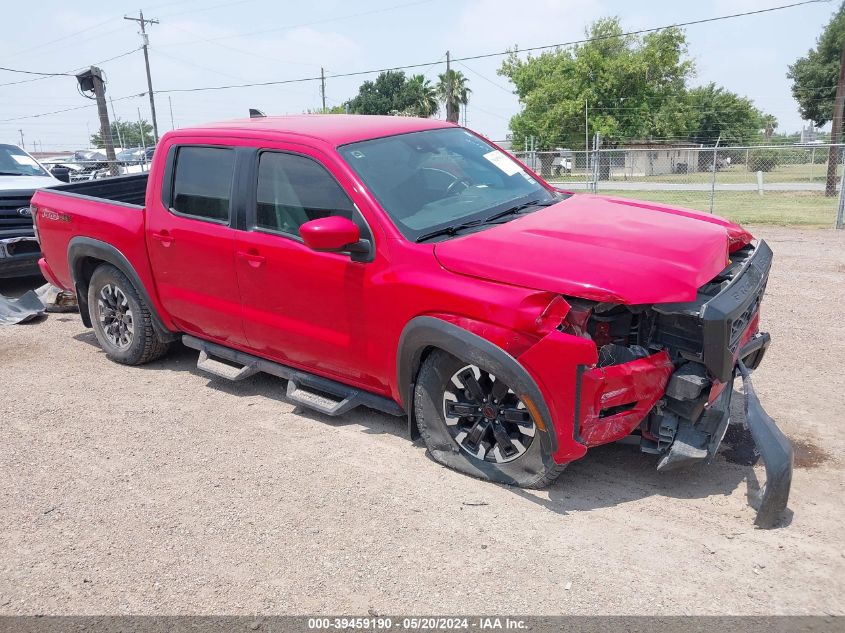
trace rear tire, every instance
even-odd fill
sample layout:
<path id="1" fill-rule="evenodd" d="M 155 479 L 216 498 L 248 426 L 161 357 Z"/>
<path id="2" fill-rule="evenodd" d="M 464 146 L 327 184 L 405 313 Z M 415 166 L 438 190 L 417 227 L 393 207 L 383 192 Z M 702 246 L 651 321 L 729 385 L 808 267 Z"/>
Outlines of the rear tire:
<path id="1" fill-rule="evenodd" d="M 153 326 L 150 309 L 140 297 L 136 289 L 126 275 L 112 265 L 102 264 L 93 272 L 88 289 L 88 302 L 89 314 L 96 338 L 109 359 L 122 364 L 131 365 L 140 365 L 160 358 L 169 350 L 169 344 L 161 340 Z"/>
<path id="2" fill-rule="evenodd" d="M 566 466 L 555 464 L 550 454 L 548 433 L 535 424 L 531 415 L 513 392 L 505 384 L 481 367 L 469 364 L 441 350 L 434 350 L 425 358 L 418 375 L 414 392 L 414 412 L 418 428 L 433 459 L 439 463 L 474 477 L 524 488 L 543 488 L 553 482 Z M 477 379 L 470 390 L 465 383 L 472 380 L 473 374 Z"/>

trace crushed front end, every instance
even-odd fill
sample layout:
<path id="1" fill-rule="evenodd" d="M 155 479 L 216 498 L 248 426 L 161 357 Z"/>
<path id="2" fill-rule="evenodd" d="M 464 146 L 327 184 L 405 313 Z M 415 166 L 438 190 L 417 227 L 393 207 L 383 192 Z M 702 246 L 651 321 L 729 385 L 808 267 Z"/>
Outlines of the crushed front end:
<path id="1" fill-rule="evenodd" d="M 746 396 L 746 421 L 766 467 L 767 477 L 756 523 L 762 526 L 773 525 L 786 505 L 791 481 L 792 450 L 788 441 L 758 403 L 748 373 L 759 365 L 769 344 L 769 334 L 759 332 L 760 303 L 764 294 L 773 253 L 764 241 L 748 244 L 731 253 L 729 265 L 715 278 L 700 288 L 694 301 L 686 303 L 639 305 L 589 302 L 566 298 L 571 307 L 562 326 L 564 332 L 594 341 L 599 359 L 595 365 L 580 365 L 576 377 L 575 439 L 588 448 L 638 434 L 641 451 L 661 455 L 657 468 L 662 471 L 713 458 L 728 428 L 734 379 L 741 370 Z"/>

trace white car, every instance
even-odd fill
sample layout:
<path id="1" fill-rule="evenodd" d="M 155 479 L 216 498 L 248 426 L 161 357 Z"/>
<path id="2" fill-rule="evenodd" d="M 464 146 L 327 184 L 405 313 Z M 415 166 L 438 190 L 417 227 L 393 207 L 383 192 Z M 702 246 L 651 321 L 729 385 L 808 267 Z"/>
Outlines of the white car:
<path id="1" fill-rule="evenodd" d="M 31 197 L 36 189 L 64 184 L 51 175 L 41 164 L 25 151 L 14 145 L 0 144 L 0 278 L 30 275 L 37 275 L 39 271 L 37 262 L 41 252 L 34 233 L 33 222 L 29 207 Z"/>

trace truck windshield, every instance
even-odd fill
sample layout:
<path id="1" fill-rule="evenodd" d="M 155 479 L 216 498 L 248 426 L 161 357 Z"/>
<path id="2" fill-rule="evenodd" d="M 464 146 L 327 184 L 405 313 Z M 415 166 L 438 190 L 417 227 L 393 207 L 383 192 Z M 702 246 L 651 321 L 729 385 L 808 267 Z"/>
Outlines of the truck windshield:
<path id="1" fill-rule="evenodd" d="M 34 159 L 25 152 L 16 146 L 3 144 L 0 144 L 0 176 L 50 176 Z"/>
<path id="2" fill-rule="evenodd" d="M 523 169 L 520 164 L 476 135 L 461 128 L 447 128 L 404 134 L 349 144 L 339 148 L 340 154 L 360 177 L 407 239 L 424 241 L 428 236 L 444 238 L 457 233 L 448 228 L 478 228 L 495 215 L 498 222 L 511 218 L 504 211 L 527 212 L 556 200 L 556 195 Z"/>

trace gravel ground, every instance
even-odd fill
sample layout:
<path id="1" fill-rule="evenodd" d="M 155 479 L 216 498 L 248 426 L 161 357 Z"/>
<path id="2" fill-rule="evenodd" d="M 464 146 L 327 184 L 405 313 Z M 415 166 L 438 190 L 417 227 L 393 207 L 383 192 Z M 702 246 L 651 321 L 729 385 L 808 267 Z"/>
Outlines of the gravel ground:
<path id="1" fill-rule="evenodd" d="M 305 613 L 738 614 L 845 614 L 845 549 L 842 538 L 845 440 L 836 424 L 845 409 L 845 350 L 841 325 L 845 294 L 845 232 L 768 228 L 755 231 L 772 245 L 776 257 L 763 318 L 775 341 L 754 382 L 762 401 L 799 448 L 787 525 L 770 531 L 755 529 L 747 497 L 761 472 L 741 463 L 742 446 L 724 452 L 711 466 L 663 476 L 654 472 L 655 459 L 623 444 L 598 448 L 570 467 L 549 490 L 534 492 L 492 485 L 443 469 L 428 458 L 422 445 L 405 439 L 403 421 L 363 409 L 335 419 L 297 410 L 284 400 L 282 380 L 260 375 L 235 385 L 205 377 L 195 369 L 196 352 L 179 347 L 168 358 L 137 369 L 108 362 L 76 315 L 52 315 L 37 323 L 0 328 L 0 415 L 0 614 L 301 614 Z M 0 283 L 2 294 L 20 293 L 25 283 Z"/>

